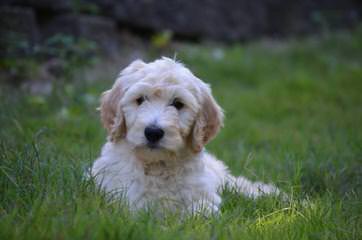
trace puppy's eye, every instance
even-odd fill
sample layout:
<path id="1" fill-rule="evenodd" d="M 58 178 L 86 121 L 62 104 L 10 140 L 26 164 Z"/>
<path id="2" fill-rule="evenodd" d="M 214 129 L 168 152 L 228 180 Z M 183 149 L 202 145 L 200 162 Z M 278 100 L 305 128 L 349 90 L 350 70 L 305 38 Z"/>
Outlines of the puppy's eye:
<path id="1" fill-rule="evenodd" d="M 180 100 L 176 98 L 177 99 L 174 99 L 171 105 L 172 106 L 173 106 L 178 110 L 182 109 L 184 106 L 184 105 Z"/>
<path id="2" fill-rule="evenodd" d="M 142 96 L 136 99 L 136 101 L 137 105 L 141 105 L 145 100 L 145 98 L 146 97 Z"/>

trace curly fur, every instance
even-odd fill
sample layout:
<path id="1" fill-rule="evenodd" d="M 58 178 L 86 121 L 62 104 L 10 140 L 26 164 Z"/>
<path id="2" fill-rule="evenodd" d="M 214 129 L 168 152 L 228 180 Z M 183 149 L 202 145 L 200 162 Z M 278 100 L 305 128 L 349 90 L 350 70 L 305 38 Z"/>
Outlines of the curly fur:
<path id="1" fill-rule="evenodd" d="M 242 177 L 233 177 L 225 165 L 205 150 L 204 146 L 216 136 L 223 124 L 224 115 L 222 110 L 213 97 L 209 86 L 195 76 L 186 68 L 182 64 L 168 58 L 163 58 L 147 64 L 138 59 L 122 71 L 111 89 L 105 92 L 101 99 L 100 111 L 102 122 L 108 133 L 108 139 L 102 150 L 100 157 L 93 163 L 92 174 L 99 185 L 108 192 L 125 197 L 133 211 L 155 205 L 161 205 L 161 208 L 173 211 L 194 212 L 205 209 L 209 212 L 218 212 L 221 201 L 219 190 L 226 185 L 233 187 L 238 191 L 250 197 L 256 197 L 263 194 L 280 193 L 276 187 L 258 182 L 254 183 Z M 159 126 L 164 130 L 164 136 L 160 141 L 157 148 L 152 148 L 147 145 L 147 140 L 144 135 L 145 128 L 151 124 Z M 177 97 L 185 106 L 178 111 L 171 103 Z M 139 97 L 146 99 L 141 105 L 136 102 Z"/>

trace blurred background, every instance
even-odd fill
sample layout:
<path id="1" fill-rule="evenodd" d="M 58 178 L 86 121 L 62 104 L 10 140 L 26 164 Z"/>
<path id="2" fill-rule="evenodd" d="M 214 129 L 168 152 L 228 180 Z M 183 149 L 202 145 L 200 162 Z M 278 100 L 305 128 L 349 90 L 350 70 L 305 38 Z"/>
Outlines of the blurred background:
<path id="1" fill-rule="evenodd" d="M 276 0 L 235 1 L 229 0 L 224 1 L 212 0 L 189 1 L 177 0 L 170 1 L 164 0 L 68 0 L 58 1 L 36 0 L 2 0 L 0 4 L 0 81 L 23 87 L 33 93 L 50 94 L 52 87 L 52 82 L 59 78 L 69 78 L 81 68 L 91 65 L 99 66 L 101 58 L 103 73 L 111 71 L 111 77 L 122 66 L 137 58 L 152 59 L 164 55 L 172 56 L 181 50 L 177 43 L 189 43 L 205 45 L 230 45 L 251 42 L 262 39 L 277 40 L 288 38 L 296 38 L 311 35 L 325 35 L 333 31 L 356 28 L 361 20 L 361 2 L 357 0 L 310 0 L 298 1 Z M 216 50 L 214 54 L 216 58 L 222 55 L 221 51 Z M 100 77 L 92 73 L 93 78 Z"/>

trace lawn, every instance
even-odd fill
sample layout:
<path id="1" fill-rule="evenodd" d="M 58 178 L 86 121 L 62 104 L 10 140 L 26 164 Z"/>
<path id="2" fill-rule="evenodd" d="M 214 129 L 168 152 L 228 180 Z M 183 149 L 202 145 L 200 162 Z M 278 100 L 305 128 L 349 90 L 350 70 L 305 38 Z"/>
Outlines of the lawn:
<path id="1" fill-rule="evenodd" d="M 354 31 L 307 38 L 302 40 L 261 41 L 244 45 L 224 46 L 185 44 L 178 49 L 178 58 L 198 76 L 211 84 L 215 97 L 224 109 L 226 116 L 225 125 L 218 137 L 207 146 L 208 150 L 224 161 L 235 175 L 242 174 L 252 179 L 275 183 L 291 197 L 287 202 L 273 196 L 253 200 L 224 191 L 221 215 L 211 217 L 193 216 L 182 218 L 171 214 L 159 219 L 147 211 L 131 214 L 121 202 L 109 202 L 103 193 L 89 180 L 84 179 L 83 174 L 97 156 L 105 139 L 105 132 L 101 127 L 96 109 L 100 93 L 111 86 L 111 79 L 101 79 L 95 82 L 58 83 L 53 94 L 47 97 L 30 96 L 9 86 L 0 86 L 0 239 L 251 239 L 362 239 L 362 27 Z"/>

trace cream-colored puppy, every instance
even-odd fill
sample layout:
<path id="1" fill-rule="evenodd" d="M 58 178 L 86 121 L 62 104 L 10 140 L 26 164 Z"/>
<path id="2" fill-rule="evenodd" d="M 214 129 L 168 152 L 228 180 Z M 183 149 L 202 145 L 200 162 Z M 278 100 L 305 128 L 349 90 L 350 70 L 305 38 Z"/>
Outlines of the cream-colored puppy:
<path id="1" fill-rule="evenodd" d="M 279 193 L 276 187 L 258 182 L 254 183 L 242 177 L 233 177 L 224 164 L 206 151 L 204 147 L 218 132 L 223 123 L 223 112 L 211 94 L 210 87 L 195 76 L 181 64 L 169 58 L 163 58 L 147 64 L 139 60 L 135 61 L 123 70 L 111 89 L 105 92 L 102 97 L 100 109 L 102 122 L 108 133 L 108 141 L 103 147 L 101 155 L 94 163 L 92 170 L 92 174 L 99 185 L 108 192 L 125 198 L 133 210 L 157 205 L 163 209 L 192 213 L 203 210 L 210 212 L 217 212 L 221 201 L 219 192 L 223 186 L 227 185 L 250 197 L 256 197 L 262 194 Z"/>

